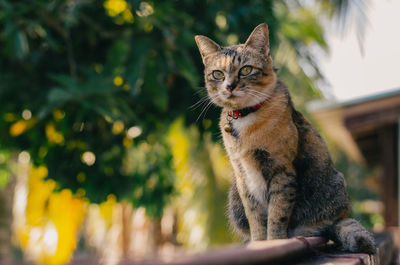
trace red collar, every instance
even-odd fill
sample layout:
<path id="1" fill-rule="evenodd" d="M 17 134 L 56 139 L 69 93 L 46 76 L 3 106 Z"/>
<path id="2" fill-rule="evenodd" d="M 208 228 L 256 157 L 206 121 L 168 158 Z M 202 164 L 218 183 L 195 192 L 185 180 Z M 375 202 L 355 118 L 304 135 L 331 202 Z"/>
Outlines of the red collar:
<path id="1" fill-rule="evenodd" d="M 228 116 L 232 117 L 232 118 L 236 119 L 244 117 L 253 112 L 254 112 L 260 108 L 266 102 L 264 101 L 262 102 L 257 104 L 253 106 L 248 107 L 241 109 L 234 110 L 232 111 L 228 111 Z"/>

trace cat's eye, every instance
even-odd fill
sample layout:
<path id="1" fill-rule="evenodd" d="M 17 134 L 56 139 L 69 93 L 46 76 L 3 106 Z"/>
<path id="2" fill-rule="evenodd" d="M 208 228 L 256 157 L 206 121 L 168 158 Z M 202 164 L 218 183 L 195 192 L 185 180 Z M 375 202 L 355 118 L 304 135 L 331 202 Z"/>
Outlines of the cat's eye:
<path id="1" fill-rule="evenodd" d="M 214 70 L 212 73 L 212 75 L 216 80 L 220 80 L 224 78 L 224 76 L 223 72 L 218 70 Z"/>
<path id="2" fill-rule="evenodd" d="M 251 73 L 251 72 L 253 68 L 252 66 L 245 66 L 241 68 L 239 72 L 241 74 L 239 75 L 245 76 Z"/>

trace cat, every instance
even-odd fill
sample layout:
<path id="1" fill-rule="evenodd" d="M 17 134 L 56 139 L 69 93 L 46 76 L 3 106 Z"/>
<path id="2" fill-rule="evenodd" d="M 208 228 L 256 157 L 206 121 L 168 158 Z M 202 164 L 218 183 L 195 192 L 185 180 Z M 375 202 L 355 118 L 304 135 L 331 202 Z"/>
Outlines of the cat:
<path id="1" fill-rule="evenodd" d="M 236 232 L 246 241 L 281 239 L 298 236 L 324 236 L 336 242 L 344 251 L 375 253 L 375 243 L 371 234 L 356 220 L 349 218 L 351 207 L 343 174 L 335 169 L 324 141 L 316 129 L 293 105 L 287 87 L 277 78 L 273 67 L 269 44 L 269 33 L 267 24 L 260 24 L 252 32 L 245 43 L 226 47 L 222 47 L 207 37 L 199 35 L 194 36 L 205 67 L 204 74 L 208 96 L 214 104 L 223 107 L 220 119 L 220 127 L 225 148 L 234 171 L 234 179 L 229 190 L 228 214 L 231 224 Z"/>

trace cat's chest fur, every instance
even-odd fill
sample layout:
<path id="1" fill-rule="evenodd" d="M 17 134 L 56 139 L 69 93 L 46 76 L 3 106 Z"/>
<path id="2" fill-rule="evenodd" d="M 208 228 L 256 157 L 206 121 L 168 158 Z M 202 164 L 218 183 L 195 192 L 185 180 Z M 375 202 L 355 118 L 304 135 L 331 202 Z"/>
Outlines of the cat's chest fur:
<path id="1" fill-rule="evenodd" d="M 254 161 L 253 155 L 254 150 L 267 148 L 266 144 L 258 141 L 258 131 L 263 128 L 256 129 L 257 121 L 257 113 L 252 113 L 244 117 L 231 120 L 232 131 L 231 133 L 223 132 L 224 144 L 232 165 L 235 171 L 240 172 L 241 179 L 238 180 L 246 190 L 247 193 L 252 195 L 255 199 L 261 203 L 266 203 L 266 189 L 267 187 L 265 179 L 257 163 L 251 162 Z"/>
<path id="2" fill-rule="evenodd" d="M 240 135 L 244 133 L 249 127 L 255 124 L 256 120 L 256 113 L 252 113 L 242 118 L 237 119 L 233 119 L 231 122 L 232 126 L 232 132 L 234 133 L 230 133 L 236 138 L 240 138 Z"/>
<path id="3" fill-rule="evenodd" d="M 278 164 L 284 164 L 287 160 L 288 156 L 292 156 L 292 147 L 297 148 L 297 131 L 291 120 L 291 115 L 282 108 L 280 114 L 271 115 L 271 108 L 267 106 L 263 106 L 263 108 L 258 111 L 237 119 L 231 120 L 232 130 L 231 134 L 222 130 L 225 148 L 227 152 L 234 170 L 241 179 L 242 184 L 246 188 L 246 192 L 252 195 L 258 201 L 262 203 L 266 203 L 266 197 L 268 176 L 264 174 L 260 168 L 274 166 L 269 164 L 272 160 Z M 221 130 L 227 121 L 225 111 L 221 116 Z M 261 157 L 257 154 L 261 153 L 266 154 Z"/>
<path id="4" fill-rule="evenodd" d="M 241 154 L 251 148 L 252 144 L 250 143 L 257 142 L 253 138 L 257 136 L 251 131 L 255 130 L 251 128 L 257 123 L 257 117 L 256 113 L 252 113 L 244 117 L 236 119 L 232 119 L 230 122 L 226 119 L 227 114 L 223 113 L 221 119 L 221 129 L 223 136 L 224 144 L 228 154 L 231 160 L 239 160 L 245 154 Z M 232 130 L 231 132 L 226 132 L 222 129 L 226 123 L 230 123 Z"/>

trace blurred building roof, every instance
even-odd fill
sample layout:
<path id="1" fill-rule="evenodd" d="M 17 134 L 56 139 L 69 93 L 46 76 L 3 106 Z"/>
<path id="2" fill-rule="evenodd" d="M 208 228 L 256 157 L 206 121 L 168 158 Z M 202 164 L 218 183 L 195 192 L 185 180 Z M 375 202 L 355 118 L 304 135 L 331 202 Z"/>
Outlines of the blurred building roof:
<path id="1" fill-rule="evenodd" d="M 331 139 L 353 159 L 357 161 L 364 161 L 371 166 L 375 165 L 379 159 L 379 153 L 375 151 L 378 138 L 374 137 L 382 127 L 397 125 L 400 115 L 400 87 L 389 91 L 364 97 L 357 98 L 352 100 L 340 102 L 325 100 L 321 100 L 310 102 L 307 107 L 308 110 L 324 130 L 328 137 Z"/>

